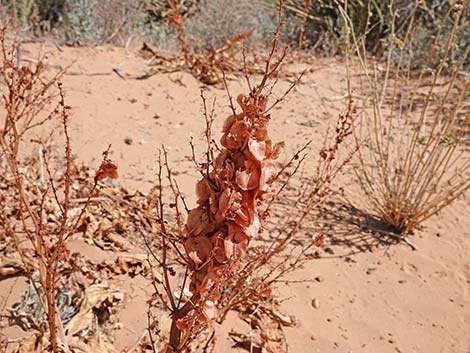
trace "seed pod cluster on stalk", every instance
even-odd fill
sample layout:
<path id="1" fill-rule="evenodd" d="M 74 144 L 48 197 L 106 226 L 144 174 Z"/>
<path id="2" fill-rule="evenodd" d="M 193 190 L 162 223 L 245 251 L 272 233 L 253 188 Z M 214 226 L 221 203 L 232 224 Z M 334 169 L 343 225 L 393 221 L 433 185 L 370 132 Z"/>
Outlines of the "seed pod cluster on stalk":
<path id="1" fill-rule="evenodd" d="M 279 51 L 278 44 L 282 24 L 283 0 L 279 4 L 279 23 L 273 37 L 273 42 L 260 83 L 255 86 L 251 85 L 249 75 L 245 74 L 250 94 L 238 96 L 237 101 L 241 111 L 237 112 L 233 105 L 223 70 L 223 81 L 229 97 L 232 113 L 224 122 L 220 143 L 222 148 L 216 147 L 211 135 L 213 112 L 208 113 L 204 96 L 202 95 L 206 120 L 207 162 L 200 165 L 202 177 L 196 184 L 197 206 L 189 211 L 182 237 L 187 265 L 186 272 L 190 274 L 189 283 L 190 299 L 180 307 L 181 297 L 177 305 L 170 295 L 172 319 L 168 352 L 183 352 L 203 329 L 219 317 L 218 306 L 221 301 L 221 291 L 230 278 L 236 275 L 242 257 L 246 252 L 251 240 L 263 231 L 261 222 L 268 212 L 258 213 L 258 207 L 267 193 L 271 193 L 271 186 L 280 174 L 275 162 L 284 147 L 284 142 L 272 143 L 268 133 L 268 125 L 271 117 L 269 113 L 274 106 L 282 100 L 298 81 L 291 86 L 283 96 L 268 107 L 268 100 L 273 88 L 267 87 L 268 83 L 278 71 L 288 48 Z M 166 248 L 164 243 L 164 253 L 160 262 L 164 270 L 164 288 L 168 295 L 172 294 L 168 278 L 169 270 L 166 266 Z M 177 200 L 179 192 L 169 173 L 170 184 Z M 162 233 L 165 234 L 165 226 L 162 222 Z M 181 290 L 183 291 L 186 282 L 186 276 Z M 165 158 L 165 167 L 169 169 Z"/>
<path id="2" fill-rule="evenodd" d="M 224 277 L 230 276 L 232 271 L 235 271 L 239 260 L 246 250 L 252 238 L 261 232 L 260 216 L 257 208 L 265 193 L 269 193 L 271 184 L 278 172 L 275 161 L 284 146 L 283 142 L 273 144 L 268 134 L 268 123 L 271 115 L 265 113 L 268 97 L 263 95 L 256 96 L 254 92 L 247 96 L 240 95 L 237 100 L 242 111 L 227 118 L 224 125 L 221 141 L 223 148 L 213 161 L 211 168 L 196 185 L 197 206 L 189 212 L 186 224 L 187 238 L 185 242 L 185 249 L 192 262 L 193 270 L 189 288 L 193 296 L 191 302 L 194 310 L 182 310 L 174 317 L 177 327 L 182 330 L 189 328 L 194 320 L 209 322 L 217 318 L 217 305 L 220 298 L 220 287 Z"/>

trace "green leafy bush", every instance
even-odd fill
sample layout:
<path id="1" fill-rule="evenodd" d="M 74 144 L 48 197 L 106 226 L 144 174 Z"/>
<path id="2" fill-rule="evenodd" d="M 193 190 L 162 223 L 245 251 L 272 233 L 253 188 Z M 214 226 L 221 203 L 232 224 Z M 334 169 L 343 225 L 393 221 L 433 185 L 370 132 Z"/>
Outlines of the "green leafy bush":
<path id="1" fill-rule="evenodd" d="M 277 25 L 277 10 L 262 1 L 238 0 L 201 0 L 195 13 L 187 18 L 185 22 L 185 28 L 188 35 L 196 50 L 210 50 L 218 47 L 228 40 L 241 33 L 252 31 L 251 42 L 265 42 L 271 37 L 275 30 Z M 296 32 L 295 16 L 291 21 L 286 21 L 286 25 L 283 29 L 283 36 L 288 37 Z"/>
<path id="2" fill-rule="evenodd" d="M 91 42 L 96 41 L 102 38 L 104 30 L 98 22 L 95 16 L 96 0 L 72 0 L 68 2 L 69 10 L 67 16 L 69 29 L 70 29 L 69 33 L 72 39 L 80 43 Z"/>

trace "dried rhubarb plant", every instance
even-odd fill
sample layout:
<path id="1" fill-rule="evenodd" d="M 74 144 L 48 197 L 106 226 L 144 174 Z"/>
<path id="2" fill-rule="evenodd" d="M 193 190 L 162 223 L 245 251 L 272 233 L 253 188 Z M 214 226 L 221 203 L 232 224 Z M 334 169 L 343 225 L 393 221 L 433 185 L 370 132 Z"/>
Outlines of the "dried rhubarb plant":
<path id="1" fill-rule="evenodd" d="M 250 93 L 237 97 L 238 111 L 227 88 L 232 113 L 225 121 L 219 147 L 212 136 L 214 112 L 202 94 L 206 125 L 205 136 L 207 144 L 204 161 L 196 161 L 194 146 L 192 157 L 202 177 L 196 184 L 197 207 L 189 210 L 168 164 L 167 152 L 164 148 L 160 159 L 158 177 L 158 190 L 170 189 L 173 197 L 169 205 L 175 213 L 175 222 L 170 222 L 161 193 L 154 204 L 160 224 L 159 232 L 162 254 L 158 254 L 146 239 L 152 263 L 158 263 L 161 274 L 154 277 L 155 295 L 152 302 L 160 302 L 171 314 L 171 327 L 166 352 L 190 352 L 201 338 L 201 334 L 216 321 L 223 322 L 229 310 L 241 310 L 248 307 L 254 311 L 255 306 L 275 321 L 290 325 L 294 322 L 278 312 L 272 294 L 272 286 L 311 257 L 309 250 L 322 244 L 323 238 L 320 233 L 306 240 L 300 248 L 292 245 L 292 241 L 299 232 L 303 222 L 314 210 L 334 193 L 332 185 L 333 180 L 350 160 L 351 156 L 339 157 L 339 148 L 352 133 L 352 103 L 339 119 L 334 142 L 328 141 L 320 152 L 318 168 L 303 183 L 304 190 L 288 211 L 296 210 L 284 225 L 268 236 L 270 246 L 256 244 L 258 236 L 263 230 L 272 206 L 300 167 L 305 158 L 301 156 L 308 146 L 301 148 L 286 165 L 280 165 L 276 160 L 284 146 L 284 142 L 272 143 L 268 131 L 271 111 L 293 88 L 301 77 L 279 98 L 270 103 L 269 99 L 276 80 L 275 76 L 286 54 L 286 48 L 279 48 L 279 35 L 282 24 L 282 1 L 280 1 L 280 19 L 259 85 L 253 85 L 249 76 L 245 75 Z M 160 347 L 154 334 L 155 324 L 149 313 L 149 337 L 154 351 L 159 351 Z M 182 279 L 176 280 L 176 268 L 181 268 Z M 273 183 L 282 180 L 278 191 L 274 190 Z M 282 351 L 270 346 L 269 352 Z M 188 217 L 184 223 L 185 210 Z M 165 178 L 168 185 L 162 185 Z"/>
<path id="2" fill-rule="evenodd" d="M 361 82 L 350 82 L 365 97 L 361 101 L 361 127 L 356 130 L 356 141 L 359 148 L 359 165 L 355 170 L 362 188 L 367 196 L 374 213 L 382 219 L 389 227 L 382 232 L 401 240 L 414 231 L 422 222 L 435 215 L 462 195 L 470 186 L 470 160 L 468 150 L 464 145 L 470 124 L 470 113 L 468 109 L 470 90 L 470 78 L 463 68 L 469 58 L 470 48 L 468 41 L 464 50 L 459 49 L 461 32 L 468 28 L 469 0 L 460 4 L 455 4 L 449 14 L 452 28 L 445 37 L 437 36 L 434 43 L 429 43 L 430 66 L 416 67 L 415 48 L 419 44 L 413 21 L 419 4 L 414 5 L 409 26 L 402 36 L 395 35 L 394 27 L 388 40 L 386 62 L 374 61 L 366 56 L 364 40 L 355 37 L 352 29 L 355 50 L 358 58 Z M 431 62 L 433 58 L 437 58 L 437 65 Z"/>
<path id="3" fill-rule="evenodd" d="M 266 112 L 268 97 L 262 93 L 265 87 L 258 86 L 249 96 L 239 96 L 238 101 L 242 111 L 231 116 L 226 120 L 221 141 L 223 148 L 219 154 L 210 158 L 202 179 L 197 183 L 196 190 L 198 206 L 189 212 L 186 224 L 186 238 L 184 246 L 190 261 L 191 276 L 188 290 L 193 293 L 191 299 L 173 314 L 173 322 L 170 337 L 172 348 L 177 351 L 184 347 L 187 335 L 194 327 L 215 320 L 218 316 L 217 308 L 221 297 L 220 290 L 223 282 L 237 271 L 240 258 L 246 251 L 251 239 L 257 236 L 261 230 L 260 217 L 257 207 L 264 194 L 270 191 L 270 186 L 278 171 L 274 162 L 282 149 L 283 143 L 273 144 L 269 137 L 267 127 L 270 117 Z"/>
<path id="4" fill-rule="evenodd" d="M 17 190 L 14 198 L 0 193 L 0 213 L 1 225 L 7 237 L 13 240 L 22 259 L 26 272 L 30 277 L 35 270 L 39 270 L 39 281 L 31 280 L 47 320 L 40 329 L 43 337 L 47 329 L 49 333 L 50 349 L 54 352 L 69 351 L 65 337 L 64 329 L 56 305 L 58 263 L 67 260 L 68 251 L 65 245 L 70 236 L 75 232 L 88 204 L 89 199 L 76 215 L 70 212 L 70 198 L 73 180 L 72 154 L 69 133 L 69 121 L 70 107 L 65 104 L 63 90 L 60 81 L 62 71 L 47 79 L 45 63 L 41 60 L 34 64 L 22 64 L 18 59 L 18 44 L 16 40 L 8 41 L 7 36 L 8 23 L 0 26 L 0 86 L 2 95 L 0 141 L 1 155 L 5 162 L 9 183 Z M 96 190 L 99 180 L 105 177 L 117 177 L 116 166 L 108 158 L 105 151 L 103 162 L 96 176 L 89 197 L 93 195 Z M 40 163 L 40 181 L 28 180 L 31 176 L 28 170 L 27 156 L 34 151 L 33 146 L 37 146 Z M 64 150 L 63 156 L 53 156 L 48 145 L 51 140 L 58 139 L 55 133 L 59 128 L 62 134 Z M 55 207 L 59 209 L 60 217 L 51 223 L 46 216 L 47 207 Z M 26 248 L 24 244 L 26 239 L 38 262 L 33 263 L 25 256 Z M 40 137 L 39 129 L 46 129 L 50 132 L 45 139 Z"/>
<path id="5" fill-rule="evenodd" d="M 152 257 L 162 267 L 162 276 L 154 281 L 156 302 L 161 302 L 172 313 L 169 352 L 193 351 L 191 344 L 201 339 L 201 334 L 214 322 L 223 323 L 229 311 L 238 311 L 254 328 L 260 331 L 260 339 L 250 344 L 270 352 L 284 352 L 282 327 L 295 325 L 295 321 L 279 311 L 279 302 L 272 292 L 280 282 L 288 282 L 286 276 L 307 262 L 318 258 L 317 248 L 323 246 L 324 238 L 320 215 L 322 206 L 342 190 L 334 186 L 335 178 L 342 173 L 356 151 L 344 149 L 352 135 L 354 108 L 350 101 L 345 113 L 339 116 L 334 134 L 325 138 L 324 146 L 319 152 L 315 169 L 307 177 L 295 178 L 305 159 L 309 144 L 305 145 L 283 166 L 273 160 L 284 144 L 271 144 L 267 134 L 267 116 L 257 114 L 252 105 L 256 89 L 248 97 L 240 96 L 237 100 L 243 109 L 226 120 L 221 141 L 223 147 L 220 152 L 213 143 L 212 130 L 213 113 L 203 98 L 206 116 L 207 160 L 196 164 L 202 176 L 196 187 L 198 206 L 189 211 L 168 165 L 167 155 L 164 151 L 159 170 L 159 184 L 166 175 L 174 197 L 169 206 L 176 210 L 176 225 L 170 226 L 161 193 L 157 205 L 163 255 L 159 256 L 150 248 Z M 172 279 L 176 276 L 175 267 L 185 266 L 183 280 L 175 285 Z M 282 223 L 266 224 L 273 209 L 276 213 L 281 212 Z M 246 344 L 245 336 L 233 333 L 232 338 L 239 344 Z M 186 224 L 182 225 L 183 213 L 178 210 L 182 205 L 189 212 Z M 254 125 L 250 125 L 253 117 L 264 119 Z M 286 195 L 286 189 L 294 190 L 294 195 Z M 149 322 L 150 337 L 153 328 L 155 323 Z M 260 232 L 264 241 L 258 241 Z M 163 287 L 166 298 L 158 286 Z M 278 183 L 275 191 L 272 183 Z"/>

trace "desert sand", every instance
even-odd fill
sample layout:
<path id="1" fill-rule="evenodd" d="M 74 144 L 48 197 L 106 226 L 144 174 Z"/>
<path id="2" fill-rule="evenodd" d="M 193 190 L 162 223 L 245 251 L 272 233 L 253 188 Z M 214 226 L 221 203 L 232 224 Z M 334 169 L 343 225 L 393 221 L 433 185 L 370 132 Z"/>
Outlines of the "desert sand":
<path id="1" fill-rule="evenodd" d="M 354 180 L 353 163 L 337 181 L 345 188 L 345 196 L 335 200 L 335 211 L 330 215 L 333 225 L 327 235 L 327 243 L 319 259 L 313 259 L 289 276 L 287 283 L 280 283 L 276 295 L 282 300 L 282 312 L 293 317 L 297 325 L 284 329 L 289 352 L 302 353 L 318 352 L 369 353 L 470 353 L 470 202 L 467 194 L 427 222 L 410 239 L 417 249 L 413 250 L 406 243 L 390 244 L 379 241 L 378 236 L 364 227 L 367 201 Z M 61 51 L 49 44 L 28 44 L 23 47 L 22 60 L 35 60 L 41 51 L 46 57 L 50 71 L 71 65 L 63 79 L 67 102 L 72 106 L 71 130 L 72 144 L 76 159 L 94 167 L 99 164 L 102 151 L 111 143 L 111 157 L 119 166 L 119 183 L 128 189 L 148 192 L 155 183 L 158 150 L 163 143 L 168 149 L 171 164 L 183 193 L 190 204 L 194 205 L 194 187 L 199 176 L 192 163 L 184 157 L 190 155 L 189 139 L 192 135 L 197 149 L 202 152 L 204 121 L 201 109 L 200 89 L 209 100 L 216 98 L 214 132 L 220 133 L 224 119 L 230 114 L 224 86 L 204 86 L 187 72 L 158 73 L 145 79 L 135 79 L 150 69 L 145 59 L 140 57 L 136 48 L 128 49 L 111 47 L 81 48 L 65 48 Z M 325 132 L 345 106 L 345 63 L 339 59 L 319 59 L 312 56 L 301 65 L 286 64 L 292 71 L 299 72 L 306 67 L 310 70 L 286 99 L 272 112 L 271 135 L 274 141 L 285 141 L 287 147 L 280 159 L 286 161 L 300 146 L 312 139 L 311 159 L 304 167 L 304 174 L 311 167 L 322 144 Z M 152 291 L 147 279 L 140 277 L 115 276 L 110 280 L 125 292 L 124 304 L 118 315 L 123 327 L 112 332 L 115 348 L 123 352 L 134 346 L 147 327 L 146 302 Z M 250 328 L 233 313 L 218 331 L 215 352 L 242 352 L 226 334 L 233 328 L 248 335 Z M 28 286 L 25 276 L 0 279 L 0 308 L 7 308 L 19 300 L 19 293 Z M 112 259 L 120 254 L 96 248 L 77 238 L 68 243 L 70 250 L 82 252 L 89 259 Z M 2 331 L 11 340 L 29 335 L 16 326 L 7 324 L 4 315 Z M 242 76 L 229 79 L 230 90 L 234 96 L 248 90 Z M 292 83 L 282 78 L 275 89 L 274 96 L 279 96 Z M 131 253 L 142 253 L 144 247 L 137 244 Z"/>

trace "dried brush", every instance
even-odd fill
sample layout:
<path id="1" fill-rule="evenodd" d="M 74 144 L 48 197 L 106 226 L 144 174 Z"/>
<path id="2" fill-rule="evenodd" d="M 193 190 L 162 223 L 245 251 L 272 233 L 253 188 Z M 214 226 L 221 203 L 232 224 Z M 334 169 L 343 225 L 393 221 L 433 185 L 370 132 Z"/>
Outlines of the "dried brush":
<path id="1" fill-rule="evenodd" d="M 433 53 L 438 57 L 437 66 L 415 68 L 415 27 L 413 21 L 418 3 L 410 14 L 412 19 L 404 35 L 398 38 L 393 32 L 389 39 L 386 62 L 376 62 L 365 55 L 365 43 L 353 33 L 354 47 L 359 59 L 360 82 L 350 82 L 351 87 L 358 87 L 364 98 L 361 103 L 362 123 L 356 131 L 356 142 L 359 149 L 359 164 L 355 170 L 361 186 L 368 198 L 372 209 L 389 227 L 382 233 L 387 234 L 405 236 L 413 232 L 422 222 L 435 215 L 465 193 L 470 186 L 470 160 L 466 143 L 470 122 L 470 112 L 468 108 L 470 89 L 470 80 L 463 68 L 469 58 L 470 45 L 466 46 L 460 55 L 455 54 L 459 33 L 469 26 L 468 18 L 469 0 L 460 5 L 454 5 L 452 12 L 452 29 L 441 43 L 437 37 L 435 43 L 429 43 L 429 54 Z"/>

